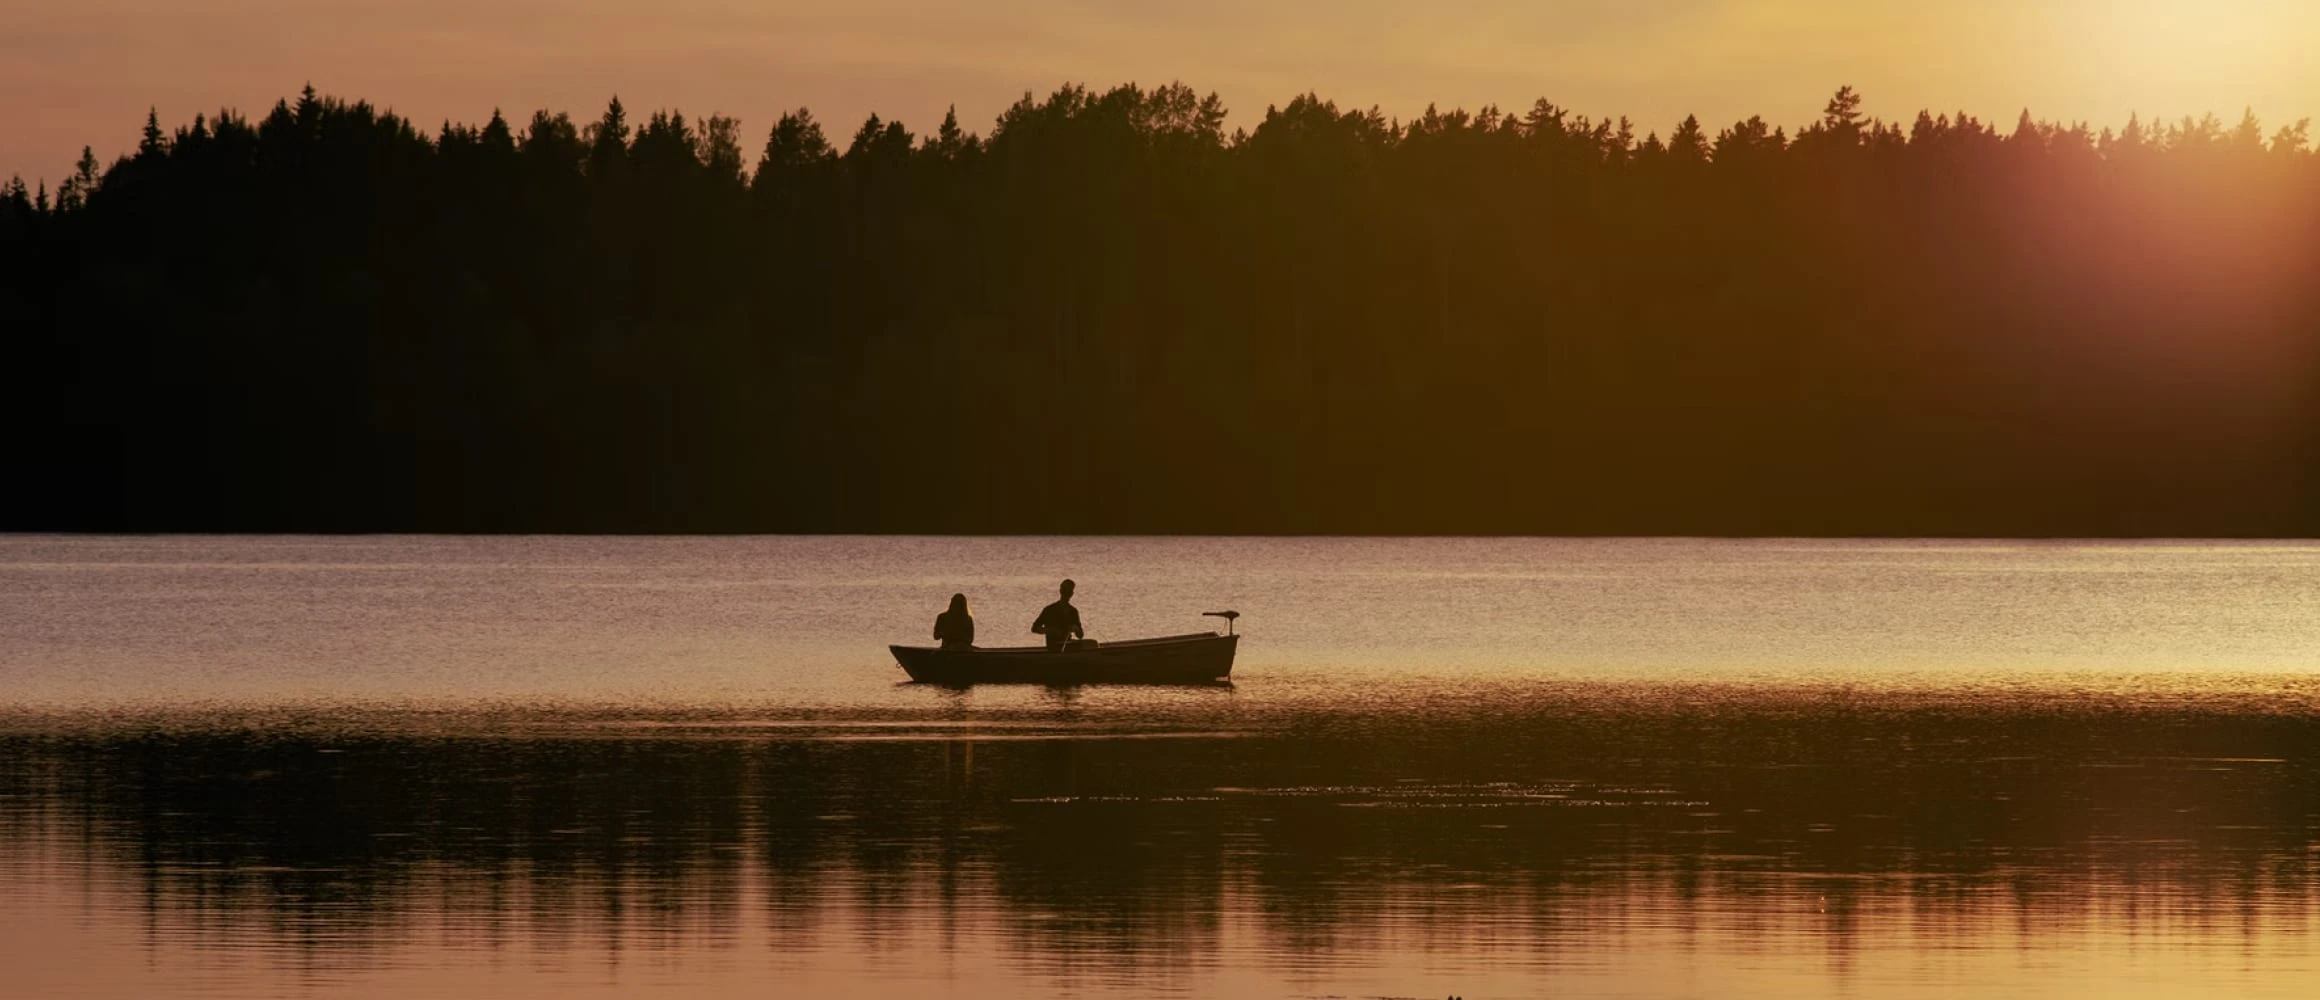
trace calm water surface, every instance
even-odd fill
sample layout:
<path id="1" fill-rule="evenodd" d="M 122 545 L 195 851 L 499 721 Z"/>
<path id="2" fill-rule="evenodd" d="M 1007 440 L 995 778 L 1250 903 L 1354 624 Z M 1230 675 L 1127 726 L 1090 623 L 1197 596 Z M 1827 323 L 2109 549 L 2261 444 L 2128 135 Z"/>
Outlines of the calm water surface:
<path id="1" fill-rule="evenodd" d="M 1479 540 L 110 538 L 0 537 L 0 953 L 8 996 L 1600 996 L 1604 997 L 2311 996 L 2320 982 L 2320 546 Z M 1193 631 L 1203 610 L 1238 607 L 1246 639 L 1229 689 L 941 689 L 905 685 L 882 645 L 922 639 L 951 591 L 968 592 L 985 642 L 1012 642 L 1066 574 L 1096 638 Z"/>

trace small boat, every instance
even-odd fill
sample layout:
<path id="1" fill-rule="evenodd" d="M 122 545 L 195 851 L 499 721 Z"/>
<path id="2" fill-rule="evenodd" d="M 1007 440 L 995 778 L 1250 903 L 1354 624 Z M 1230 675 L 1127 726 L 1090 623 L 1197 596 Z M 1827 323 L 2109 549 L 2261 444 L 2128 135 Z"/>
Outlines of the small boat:
<path id="1" fill-rule="evenodd" d="M 889 647 L 897 662 L 913 681 L 940 685 L 1009 684 L 1085 685 L 1090 684 L 1204 685 L 1228 682 L 1238 639 L 1231 626 L 1238 611 L 1204 613 L 1226 619 L 1228 631 L 1106 642 L 1075 640 L 1058 652 L 1040 647 L 967 648 L 954 650 L 896 645 Z"/>

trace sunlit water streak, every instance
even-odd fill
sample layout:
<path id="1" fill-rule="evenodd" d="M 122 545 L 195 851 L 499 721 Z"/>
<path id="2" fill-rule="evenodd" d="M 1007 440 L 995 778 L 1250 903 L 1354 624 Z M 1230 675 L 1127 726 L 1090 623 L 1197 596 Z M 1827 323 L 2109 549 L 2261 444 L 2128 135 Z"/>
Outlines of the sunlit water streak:
<path id="1" fill-rule="evenodd" d="M 0 940 L 13 996 L 701 995 L 1802 996 L 2306 996 L 2319 975 L 2320 619 L 2309 606 L 2320 547 L 2290 544 L 2030 544 L 1475 540 L 43 538 L 0 538 Z M 919 639 L 953 589 L 971 594 L 986 641 L 1010 641 L 1067 573 L 1099 638 L 1187 631 L 1199 610 L 1239 607 L 1248 638 L 1230 689 L 942 689 L 903 685 L 882 644 Z"/>

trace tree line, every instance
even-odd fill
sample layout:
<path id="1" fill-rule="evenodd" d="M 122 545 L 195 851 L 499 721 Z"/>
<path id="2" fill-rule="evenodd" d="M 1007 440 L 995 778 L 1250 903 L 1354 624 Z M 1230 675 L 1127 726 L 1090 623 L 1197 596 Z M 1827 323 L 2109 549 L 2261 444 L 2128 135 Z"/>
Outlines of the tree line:
<path id="1" fill-rule="evenodd" d="M 875 115 L 835 140 L 805 108 L 780 116 L 757 146 L 732 118 L 609 107 L 591 122 L 551 112 L 429 129 L 373 105 L 305 92 L 253 119 L 228 109 L 168 130 L 149 114 L 137 150 L 106 166 L 87 152 L 62 183 L 0 187 L 0 413 L 13 433 L 0 525 L 14 529 L 195 530 L 1584 533 L 1875 535 L 2309 535 L 2320 529 L 2320 169 L 2308 128 L 2206 118 L 2099 129 L 2023 116 L 2010 129 L 1962 113 L 1879 120 L 1848 87 L 1793 135 L 1758 116 L 1717 129 L 1689 117 L 1663 134 L 1539 101 L 1523 112 L 1432 110 L 1405 122 L 1304 94 L 1235 129 L 1219 97 L 1173 84 L 1029 93 L 978 135 L 950 116 L 926 135 Z"/>

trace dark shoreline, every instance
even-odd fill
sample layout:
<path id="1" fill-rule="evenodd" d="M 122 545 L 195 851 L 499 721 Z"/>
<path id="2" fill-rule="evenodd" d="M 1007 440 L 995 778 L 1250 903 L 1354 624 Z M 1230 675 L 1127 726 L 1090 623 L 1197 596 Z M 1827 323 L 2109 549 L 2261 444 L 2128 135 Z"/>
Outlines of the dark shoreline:
<path id="1" fill-rule="evenodd" d="M 979 135 L 955 119 L 924 133 L 881 118 L 830 131 L 801 109 L 768 124 L 608 107 L 433 127 L 310 90 L 262 111 L 148 126 L 135 155 L 85 167 L 53 202 L 0 192 L 0 425 L 15 430 L 0 526 L 104 531 L 837 532 L 1804 537 L 2304 537 L 2320 535 L 2319 161 L 2308 128 L 2197 118 L 2116 128 L 1887 109 L 1844 87 L 1805 128 L 1588 119 L 1556 105 L 1434 113 L 1403 123 L 1304 94 L 1233 131 L 1218 98 L 1175 84 L 1028 95 Z"/>

